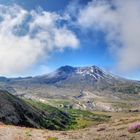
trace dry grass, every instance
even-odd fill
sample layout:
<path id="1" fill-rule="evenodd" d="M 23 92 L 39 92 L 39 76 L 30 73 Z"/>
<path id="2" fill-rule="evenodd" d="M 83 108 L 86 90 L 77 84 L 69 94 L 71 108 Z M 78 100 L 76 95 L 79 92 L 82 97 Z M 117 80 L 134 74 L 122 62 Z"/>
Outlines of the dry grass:
<path id="1" fill-rule="evenodd" d="M 134 133 L 130 133 L 128 132 L 128 128 L 134 124 L 140 122 L 140 114 L 138 113 L 109 113 L 105 112 L 105 113 L 102 112 L 101 114 L 107 114 L 112 116 L 112 119 L 108 122 L 104 122 L 100 124 L 91 126 L 83 129 L 66 131 L 57 131 L 41 130 L 24 128 L 11 126 L 0 125 L 0 140 L 139 140 L 140 136 L 140 132 Z"/>

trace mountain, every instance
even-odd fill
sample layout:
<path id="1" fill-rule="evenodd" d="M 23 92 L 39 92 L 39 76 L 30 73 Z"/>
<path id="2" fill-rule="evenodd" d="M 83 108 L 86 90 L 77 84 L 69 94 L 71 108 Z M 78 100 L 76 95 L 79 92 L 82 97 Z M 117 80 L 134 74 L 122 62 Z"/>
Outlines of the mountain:
<path id="1" fill-rule="evenodd" d="M 112 75 L 105 72 L 99 68 L 95 66 L 87 67 L 79 67 L 75 68 L 70 66 L 66 66 L 62 67 L 57 70 L 52 74 L 48 75 L 39 78 L 37 79 L 42 80 L 48 84 L 57 84 L 61 83 L 65 84 L 70 82 L 71 85 L 71 82 L 75 84 L 83 84 L 83 82 L 86 88 L 86 85 L 93 86 L 98 82 L 98 83 L 103 81 L 103 80 L 107 82 L 111 81 L 113 84 L 116 81 L 118 81 L 118 78 L 113 76 Z"/>
<path id="2" fill-rule="evenodd" d="M 45 76 L 46 75 L 39 77 L 38 76 L 38 80 L 43 81 L 47 84 L 55 84 L 63 81 L 67 82 L 64 80 L 70 80 L 72 79 L 77 81 L 78 79 L 80 83 L 80 80 L 90 81 L 88 80 L 92 81 L 93 84 L 97 81 L 101 79 L 106 79 L 104 78 L 111 79 L 112 77 L 112 76 L 107 74 L 107 73 L 104 72 L 99 68 L 95 66 L 87 67 L 77 67 L 77 68 L 69 66 L 65 66 L 61 67 L 53 73 L 50 74 Z"/>
<path id="3" fill-rule="evenodd" d="M 50 74 L 32 78 L 33 79 L 29 79 L 29 80 L 31 84 L 36 83 L 43 84 L 41 85 L 47 84 L 45 85 L 55 86 L 58 88 L 65 88 L 82 90 L 95 91 L 102 91 L 107 90 L 113 92 L 124 92 L 130 94 L 132 93 L 137 94 L 140 90 L 139 86 L 140 86 L 139 82 L 125 79 L 117 76 L 115 76 L 109 73 L 104 71 L 98 67 L 97 66 L 85 67 L 78 67 L 64 66 L 62 67 L 61 67 L 54 72 Z"/>
<path id="4" fill-rule="evenodd" d="M 52 73 L 40 76 L 23 78 L 8 78 L 10 79 L 4 78 L 5 77 L 0 78 L 0 83 L 11 90 L 13 89 L 13 94 L 23 95 L 27 97 L 28 96 L 36 96 L 40 98 L 72 98 L 83 97 L 87 92 L 92 96 L 93 94 L 97 95 L 106 96 L 115 96 L 119 97 L 128 96 L 139 94 L 140 90 L 140 83 L 137 81 L 128 80 L 117 76 L 115 76 L 103 70 L 96 66 L 84 67 L 79 67 L 63 66 L 58 69 Z"/>
<path id="5" fill-rule="evenodd" d="M 41 104 L 36 102 L 37 105 L 35 107 L 35 103 L 32 103 L 32 101 L 29 101 L 27 102 L 13 95 L 12 95 L 6 91 L 2 90 L 0 90 L 0 122 L 2 122 L 6 124 L 16 125 L 30 127 L 41 128 L 58 129 L 58 130 L 61 129 L 62 130 L 67 128 L 71 122 L 72 120 L 70 115 L 66 113 L 61 111 L 56 108 L 50 106 L 46 106 L 45 109 L 41 107 L 40 108 Z"/>
<path id="6" fill-rule="evenodd" d="M 104 81 L 108 82 L 111 81 L 113 85 L 114 81 L 115 82 L 125 81 L 130 82 L 130 80 L 127 80 L 123 78 L 117 77 L 104 71 L 98 67 L 97 66 L 85 67 L 78 67 L 65 66 L 61 67 L 55 71 L 49 74 L 44 75 L 40 76 L 33 77 L 21 78 L 10 78 L 12 79 L 4 78 L 5 77 L 0 78 L 0 81 L 5 83 L 14 84 L 25 84 L 23 83 L 30 84 L 48 84 L 52 85 L 62 83 L 64 80 L 64 83 L 71 81 L 69 80 L 74 80 L 73 82 L 78 80 L 78 83 L 82 81 L 90 81 L 89 83 L 93 85 L 97 83 L 95 82 L 100 82 Z"/>

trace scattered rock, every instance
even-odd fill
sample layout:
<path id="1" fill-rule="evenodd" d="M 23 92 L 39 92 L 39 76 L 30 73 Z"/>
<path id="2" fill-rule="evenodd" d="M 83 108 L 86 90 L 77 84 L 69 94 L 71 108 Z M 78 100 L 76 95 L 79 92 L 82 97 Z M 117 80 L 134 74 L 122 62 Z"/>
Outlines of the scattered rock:
<path id="1" fill-rule="evenodd" d="M 121 137 L 126 137 L 127 135 L 126 134 L 122 134 L 122 135 L 119 136 Z"/>
<path id="2" fill-rule="evenodd" d="M 139 110 L 137 109 L 133 110 L 129 110 L 129 112 L 139 112 Z"/>
<path id="3" fill-rule="evenodd" d="M 99 132 L 100 131 L 104 131 L 106 129 L 104 128 L 100 128 L 96 130 Z"/>

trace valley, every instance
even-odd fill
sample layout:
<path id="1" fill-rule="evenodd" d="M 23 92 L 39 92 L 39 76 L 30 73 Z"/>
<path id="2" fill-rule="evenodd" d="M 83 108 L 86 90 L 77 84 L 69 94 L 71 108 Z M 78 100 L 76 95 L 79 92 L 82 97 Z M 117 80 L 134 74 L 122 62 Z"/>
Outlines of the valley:
<path id="1" fill-rule="evenodd" d="M 51 73 L 42 76 L 19 78 L 12 78 L 0 77 L 0 101 L 1 99 L 0 108 L 0 140 L 68 140 L 101 140 L 104 138 L 107 140 L 113 139 L 120 140 L 138 140 L 140 133 L 132 133 L 128 132 L 129 127 L 135 123 L 139 123 L 140 115 L 139 116 L 140 108 L 140 81 L 134 81 L 115 76 L 95 66 L 87 67 L 78 67 L 64 66 Z"/>
<path id="2" fill-rule="evenodd" d="M 0 140 L 140 140 L 140 0 L 0 0 Z"/>

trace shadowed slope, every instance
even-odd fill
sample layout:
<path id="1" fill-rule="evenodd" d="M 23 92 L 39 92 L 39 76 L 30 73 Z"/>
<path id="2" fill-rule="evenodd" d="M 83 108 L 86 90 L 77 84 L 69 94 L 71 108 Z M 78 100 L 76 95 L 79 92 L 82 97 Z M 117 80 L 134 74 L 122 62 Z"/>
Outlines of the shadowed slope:
<path id="1" fill-rule="evenodd" d="M 23 126 L 39 128 L 46 128 L 54 130 L 56 129 L 60 130 L 61 129 L 66 129 L 71 122 L 72 120 L 70 116 L 64 112 L 61 111 L 53 107 L 49 106 L 48 111 L 46 109 L 45 111 L 40 109 L 41 108 L 37 108 L 29 103 L 30 102 L 26 102 L 10 94 L 6 91 L 1 90 L 0 93 L 0 121 L 6 124 L 9 124 Z"/>

